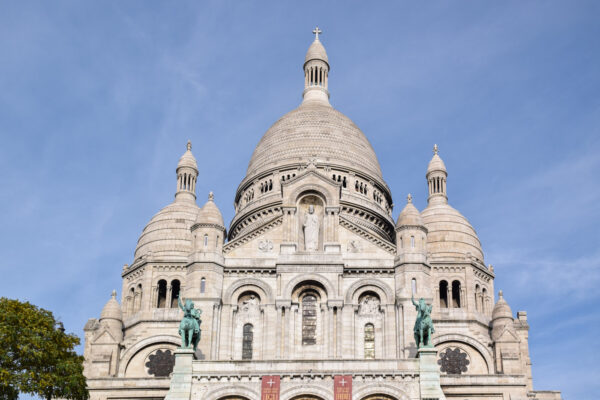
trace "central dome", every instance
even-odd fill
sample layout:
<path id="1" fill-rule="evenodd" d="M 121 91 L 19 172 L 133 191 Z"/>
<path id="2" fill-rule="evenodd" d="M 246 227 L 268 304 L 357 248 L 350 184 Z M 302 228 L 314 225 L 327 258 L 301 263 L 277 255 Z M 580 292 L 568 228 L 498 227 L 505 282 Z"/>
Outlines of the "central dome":
<path id="1" fill-rule="evenodd" d="M 376 155 L 371 145 L 366 137 L 356 125 L 347 117 L 324 102 L 304 102 L 299 107 L 280 118 L 264 135 L 255 149 L 248 167 L 247 176 L 253 176 L 274 168 L 290 164 L 303 164 L 312 159 L 333 166 L 337 165 L 353 169 L 359 168 L 379 180 L 383 180 L 380 166 Z"/>

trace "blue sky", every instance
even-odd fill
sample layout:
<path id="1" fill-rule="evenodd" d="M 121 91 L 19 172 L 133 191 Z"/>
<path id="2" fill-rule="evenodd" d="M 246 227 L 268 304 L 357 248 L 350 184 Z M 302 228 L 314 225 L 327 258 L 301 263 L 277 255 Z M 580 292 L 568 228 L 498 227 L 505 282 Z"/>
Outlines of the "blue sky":
<path id="1" fill-rule="evenodd" d="M 436 142 L 448 169 L 449 202 L 471 220 L 482 242 L 487 262 L 495 265 L 497 290 L 502 288 L 513 311 L 528 310 L 535 389 L 562 389 L 565 399 L 595 399 L 599 390 L 600 282 L 600 154 L 600 3 L 591 1 L 419 2 L 240 2 L 153 1 L 51 2 L 0 2 L 0 205 L 1 295 L 27 300 L 56 312 L 68 330 L 82 336 L 86 319 L 98 316 L 112 289 L 119 289 L 122 264 L 131 262 L 138 235 L 154 213 L 173 200 L 176 164 L 190 138 L 199 166 L 198 193 L 201 205 L 211 189 L 227 222 L 233 217 L 233 198 L 255 145 L 273 122 L 300 103 L 303 85 L 302 64 L 315 25 L 321 26 L 331 65 L 330 86 L 332 104 L 355 121 L 373 144 L 396 203 L 395 218 L 410 191 L 418 208 L 426 207 L 425 170 Z"/>

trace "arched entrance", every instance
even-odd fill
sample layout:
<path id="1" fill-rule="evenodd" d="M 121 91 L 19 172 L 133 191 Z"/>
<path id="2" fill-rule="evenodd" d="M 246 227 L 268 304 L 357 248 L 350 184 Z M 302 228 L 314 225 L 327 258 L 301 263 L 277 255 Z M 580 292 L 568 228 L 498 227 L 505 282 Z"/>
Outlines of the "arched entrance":
<path id="1" fill-rule="evenodd" d="M 290 399 L 293 400 L 323 400 L 322 398 L 314 395 L 300 395 Z"/>
<path id="2" fill-rule="evenodd" d="M 233 395 L 231 396 L 225 396 L 218 399 L 220 400 L 249 400 L 248 398 L 240 396 Z"/>
<path id="3" fill-rule="evenodd" d="M 365 397 L 361 400 L 395 400 L 397 399 L 393 397 L 388 395 L 382 394 L 374 394 Z"/>

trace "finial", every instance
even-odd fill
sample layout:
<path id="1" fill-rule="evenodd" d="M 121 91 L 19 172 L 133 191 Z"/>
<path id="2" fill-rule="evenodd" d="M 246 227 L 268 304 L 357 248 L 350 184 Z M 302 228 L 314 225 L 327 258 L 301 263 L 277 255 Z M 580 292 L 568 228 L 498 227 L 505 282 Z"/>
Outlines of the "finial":
<path id="1" fill-rule="evenodd" d="M 412 195 L 409 193 L 407 196 L 407 203 L 412 203 Z"/>
<path id="2" fill-rule="evenodd" d="M 117 294 L 116 290 L 113 290 L 111 294 L 112 299 L 116 299 Z"/>
<path id="3" fill-rule="evenodd" d="M 191 141 L 189 140 L 188 139 L 187 146 L 187 150 L 190 151 L 191 151 L 192 145 Z"/>
<path id="4" fill-rule="evenodd" d="M 438 153 L 438 145 L 436 144 L 434 144 L 434 148 L 433 149 L 434 155 L 437 155 Z"/>
<path id="5" fill-rule="evenodd" d="M 501 290 L 499 290 L 498 294 L 499 298 L 503 298 L 503 291 Z"/>
<path id="6" fill-rule="evenodd" d="M 316 27 L 312 32 L 314 35 L 315 33 L 315 41 L 319 41 L 319 34 L 323 33 L 322 32 L 322 29 L 321 31 L 317 25 Z"/>
<path id="7" fill-rule="evenodd" d="M 208 199 L 210 201 L 214 201 L 214 194 L 211 190 L 211 192 L 209 192 Z"/>

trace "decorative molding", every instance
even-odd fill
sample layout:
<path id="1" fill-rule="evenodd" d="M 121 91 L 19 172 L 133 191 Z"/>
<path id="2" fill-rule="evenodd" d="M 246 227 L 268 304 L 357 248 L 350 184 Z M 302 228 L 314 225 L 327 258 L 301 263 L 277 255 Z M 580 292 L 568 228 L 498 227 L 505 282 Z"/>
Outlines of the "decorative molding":
<path id="1" fill-rule="evenodd" d="M 371 234 L 362 228 L 358 226 L 341 214 L 339 217 L 340 225 L 376 245 L 391 254 L 396 255 L 396 246 L 391 243 L 378 238 L 374 235 Z"/>
<path id="2" fill-rule="evenodd" d="M 269 230 L 283 223 L 283 216 L 279 215 L 268 222 L 261 227 L 255 230 L 249 232 L 229 242 L 223 246 L 223 253 L 227 253 L 245 244 L 259 236 L 265 233 Z"/>

